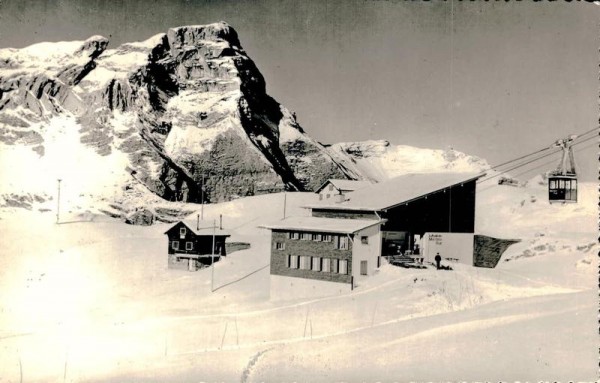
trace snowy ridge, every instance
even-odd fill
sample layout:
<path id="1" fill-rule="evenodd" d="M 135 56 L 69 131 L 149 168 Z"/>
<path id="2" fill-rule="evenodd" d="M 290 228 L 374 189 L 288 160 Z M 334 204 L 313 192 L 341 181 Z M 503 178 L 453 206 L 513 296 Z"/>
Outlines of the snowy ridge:
<path id="1" fill-rule="evenodd" d="M 408 173 L 466 172 L 483 172 L 490 168 L 485 160 L 450 149 L 446 150 L 426 149 L 403 145 L 393 145 L 384 140 L 373 140 L 369 141 L 332 144 L 329 148 L 335 159 L 344 165 L 367 178 L 373 180 L 381 181 Z"/>

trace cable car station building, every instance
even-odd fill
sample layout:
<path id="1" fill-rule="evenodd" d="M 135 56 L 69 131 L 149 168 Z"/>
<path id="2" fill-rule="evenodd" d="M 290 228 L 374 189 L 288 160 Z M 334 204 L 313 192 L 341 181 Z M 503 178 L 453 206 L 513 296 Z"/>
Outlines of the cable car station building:
<path id="1" fill-rule="evenodd" d="M 401 253 L 417 256 L 427 262 L 433 262 L 438 251 L 443 259 L 475 266 L 495 267 L 505 247 L 490 237 L 475 235 L 476 181 L 485 175 L 480 173 L 428 173 L 424 174 L 408 174 L 366 187 L 349 194 L 344 201 L 325 200 L 306 207 L 311 211 L 309 217 L 289 217 L 269 226 L 262 226 L 272 230 L 271 275 L 277 282 L 288 286 L 301 284 L 310 290 L 324 287 L 314 281 L 345 283 L 351 288 L 364 277 L 372 274 L 381 264 L 381 257 L 391 256 Z M 347 259 L 343 264 L 344 277 L 340 277 L 340 268 L 335 269 L 330 265 L 324 266 L 323 259 Z M 340 245 L 340 238 L 348 237 Z M 337 257 L 334 250 L 338 251 L 341 257 Z M 300 281 L 301 278 L 312 282 Z"/>
<path id="2" fill-rule="evenodd" d="M 475 226 L 475 200 L 476 180 L 484 174 L 460 173 L 427 173 L 403 175 L 355 192 L 344 203 L 316 204 L 309 207 L 314 217 L 323 217 L 343 219 L 385 219 L 386 223 L 382 226 L 383 256 L 389 256 L 399 253 L 422 251 L 422 239 L 426 233 L 454 233 L 473 234 Z"/>

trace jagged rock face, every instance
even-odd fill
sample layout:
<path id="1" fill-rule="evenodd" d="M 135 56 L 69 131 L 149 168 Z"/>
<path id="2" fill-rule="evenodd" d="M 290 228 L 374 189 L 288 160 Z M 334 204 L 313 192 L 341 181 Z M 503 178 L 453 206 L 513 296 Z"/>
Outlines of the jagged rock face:
<path id="1" fill-rule="evenodd" d="M 243 196 L 282 190 L 313 190 L 329 177 L 341 178 L 347 175 L 324 147 L 307 136 L 289 111 L 267 95 L 265 81 L 253 62 L 245 53 L 233 28 L 222 22 L 215 24 L 174 28 L 142 42 L 129 43 L 107 50 L 108 40 L 98 35 L 81 42 L 35 44 L 24 49 L 0 49 L 0 144 L 28 146 L 42 158 L 60 130 L 61 134 L 77 135 L 79 142 L 97 155 L 99 166 L 110 161 L 119 163 L 120 168 L 115 170 L 125 175 L 126 180 L 140 183 L 154 193 L 168 200 L 199 201 L 220 201 Z"/>

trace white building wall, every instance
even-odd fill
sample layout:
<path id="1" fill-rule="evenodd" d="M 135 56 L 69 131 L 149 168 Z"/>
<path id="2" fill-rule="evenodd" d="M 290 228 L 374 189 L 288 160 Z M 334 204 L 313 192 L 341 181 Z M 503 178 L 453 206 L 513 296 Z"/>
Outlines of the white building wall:
<path id="1" fill-rule="evenodd" d="M 328 183 L 319 193 L 319 200 L 326 200 L 330 202 L 339 202 L 344 200 L 343 195 L 343 193 L 332 184 Z"/>
<path id="2" fill-rule="evenodd" d="M 381 254 L 382 248 L 382 238 L 380 228 L 377 224 L 373 226 L 362 230 L 355 234 L 353 240 L 352 265 L 352 274 L 355 282 L 373 275 L 378 265 L 378 258 Z M 367 261 L 367 275 L 361 275 L 361 261 Z M 368 244 L 362 244 L 362 237 L 364 236 L 368 237 Z"/>
<path id="3" fill-rule="evenodd" d="M 422 253 L 425 262 L 435 263 L 435 257 L 438 251 L 443 261 L 456 262 L 469 265 L 474 265 L 474 233 L 445 233 L 429 232 L 424 234 L 422 241 Z"/>

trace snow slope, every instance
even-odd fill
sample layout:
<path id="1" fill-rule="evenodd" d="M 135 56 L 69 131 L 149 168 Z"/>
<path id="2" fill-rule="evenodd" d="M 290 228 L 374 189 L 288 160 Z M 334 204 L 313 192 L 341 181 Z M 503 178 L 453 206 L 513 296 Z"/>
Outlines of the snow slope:
<path id="1" fill-rule="evenodd" d="M 210 267 L 194 273 L 166 269 L 166 223 L 145 227 L 127 225 L 102 215 L 90 213 L 69 216 L 69 223 L 56 225 L 54 213 L 14 208 L 0 209 L 0 230 L 4 238 L 0 254 L 0 381 L 244 381 L 425 381 L 454 380 L 523 381 L 556 380 L 592 381 L 597 379 L 597 259 L 595 185 L 582 183 L 579 205 L 548 205 L 535 191 L 535 186 L 520 188 L 479 185 L 477 231 L 523 240 L 509 248 L 496 269 L 481 269 L 456 264 L 453 271 L 402 269 L 384 264 L 374 276 L 346 295 L 305 300 L 269 301 L 269 232 L 256 226 L 282 218 L 285 199 L 287 215 L 308 214 L 301 206 L 317 201 L 315 193 L 271 194 L 204 206 L 204 219 L 218 219 L 222 213 L 224 226 L 234 233 L 230 241 L 251 242 L 252 248 L 233 253 L 215 265 L 213 286 Z M 35 236 L 35 241 L 22 241 L 25 232 Z"/>

